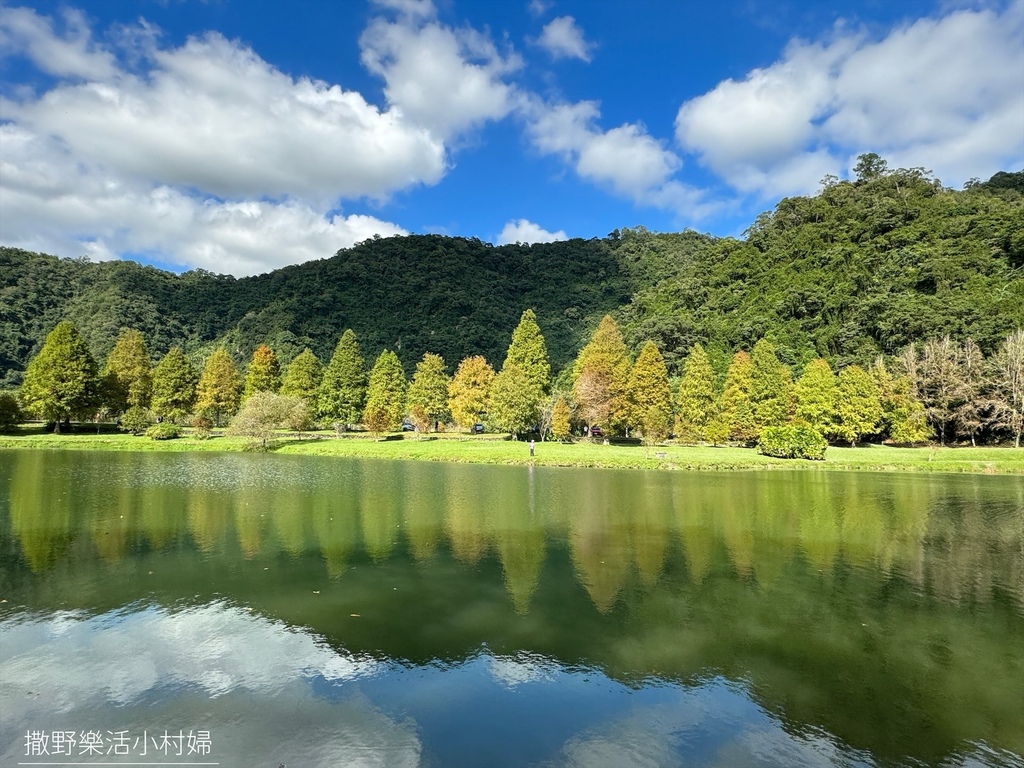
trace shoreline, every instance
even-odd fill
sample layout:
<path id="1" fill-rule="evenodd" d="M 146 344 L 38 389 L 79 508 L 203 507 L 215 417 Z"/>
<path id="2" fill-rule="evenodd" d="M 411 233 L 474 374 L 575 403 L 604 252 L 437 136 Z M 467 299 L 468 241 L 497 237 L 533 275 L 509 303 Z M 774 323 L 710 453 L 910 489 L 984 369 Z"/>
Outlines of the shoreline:
<path id="1" fill-rule="evenodd" d="M 829 446 L 824 461 L 764 457 L 751 448 L 666 445 L 649 447 L 605 445 L 586 442 L 568 443 L 536 442 L 536 456 L 530 457 L 527 443 L 509 440 L 499 435 L 473 436 L 452 433 L 419 437 L 396 436 L 382 441 L 361 434 L 342 436 L 315 434 L 283 435 L 272 445 L 271 453 L 352 458 L 426 461 L 517 466 L 539 466 L 679 471 L 820 470 L 976 474 L 1024 476 L 1024 448 L 992 447 L 939 447 L 905 448 L 871 445 L 854 448 Z M 203 441 L 190 436 L 162 441 L 120 433 L 99 434 L 35 432 L 0 436 L 0 449 L 137 451 L 141 452 L 248 452 L 249 440 L 216 435 Z"/>

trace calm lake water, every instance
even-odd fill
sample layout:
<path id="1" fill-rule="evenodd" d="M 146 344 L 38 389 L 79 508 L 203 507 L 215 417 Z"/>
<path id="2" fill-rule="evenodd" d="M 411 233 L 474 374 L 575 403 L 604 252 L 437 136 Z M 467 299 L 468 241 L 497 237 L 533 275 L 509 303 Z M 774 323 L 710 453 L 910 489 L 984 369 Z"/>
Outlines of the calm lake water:
<path id="1" fill-rule="evenodd" d="M 474 466 L 259 455 L 0 451 L 0 755 L 4 766 L 27 762 L 203 762 L 231 766 L 677 766 L 1024 765 L 1024 478 L 797 472 L 717 474 Z"/>

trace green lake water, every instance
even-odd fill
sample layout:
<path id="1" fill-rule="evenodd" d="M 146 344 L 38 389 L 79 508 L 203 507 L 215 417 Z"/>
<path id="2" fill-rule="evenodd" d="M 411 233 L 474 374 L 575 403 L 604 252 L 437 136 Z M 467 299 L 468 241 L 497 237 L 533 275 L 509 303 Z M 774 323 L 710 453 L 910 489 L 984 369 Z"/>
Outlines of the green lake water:
<path id="1" fill-rule="evenodd" d="M 1023 766 L 1024 749 L 1024 478 L 826 472 L 686 473 L 457 465 L 248 454 L 56 452 L 0 450 L 0 765 L 49 762 L 321 766 Z"/>

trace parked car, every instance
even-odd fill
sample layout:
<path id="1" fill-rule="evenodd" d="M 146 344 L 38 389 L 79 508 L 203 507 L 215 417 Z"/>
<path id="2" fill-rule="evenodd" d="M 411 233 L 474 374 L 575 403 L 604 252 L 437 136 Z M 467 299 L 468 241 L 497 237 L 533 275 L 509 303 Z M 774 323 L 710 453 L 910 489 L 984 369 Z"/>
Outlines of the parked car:
<path id="1" fill-rule="evenodd" d="M 408 422 L 403 422 L 402 427 L 402 432 L 409 431 L 415 431 L 415 427 L 412 423 Z"/>
<path id="2" fill-rule="evenodd" d="M 485 429 L 483 423 L 475 423 L 472 427 L 472 433 L 476 434 L 480 434 L 484 433 Z"/>
<path id="3" fill-rule="evenodd" d="M 596 425 L 590 427 L 590 435 L 593 437 L 603 437 L 605 433 L 603 431 L 601 427 Z"/>

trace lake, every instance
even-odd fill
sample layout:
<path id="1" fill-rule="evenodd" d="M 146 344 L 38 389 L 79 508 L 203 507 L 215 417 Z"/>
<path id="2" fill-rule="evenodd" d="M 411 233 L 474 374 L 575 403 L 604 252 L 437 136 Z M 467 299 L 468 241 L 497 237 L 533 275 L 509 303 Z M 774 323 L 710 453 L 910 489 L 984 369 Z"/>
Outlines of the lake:
<path id="1" fill-rule="evenodd" d="M 1024 478 L 808 471 L 743 473 L 660 472 L 482 466 L 249 454 L 56 452 L 0 450 L 0 754 L 3 763 L 216 764 L 223 766 L 759 766 L 1024 766 Z"/>

